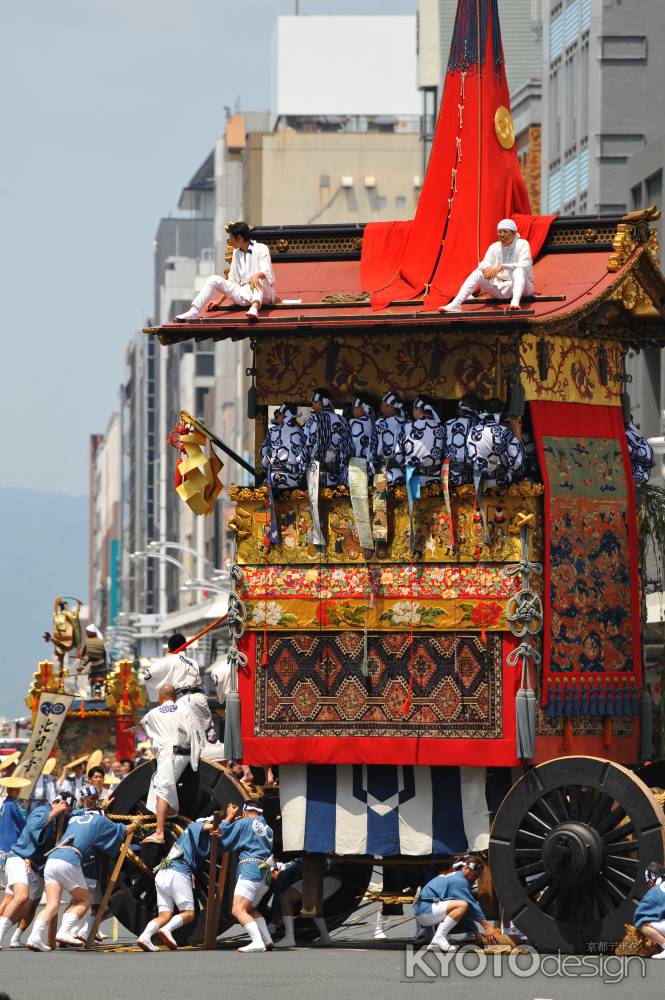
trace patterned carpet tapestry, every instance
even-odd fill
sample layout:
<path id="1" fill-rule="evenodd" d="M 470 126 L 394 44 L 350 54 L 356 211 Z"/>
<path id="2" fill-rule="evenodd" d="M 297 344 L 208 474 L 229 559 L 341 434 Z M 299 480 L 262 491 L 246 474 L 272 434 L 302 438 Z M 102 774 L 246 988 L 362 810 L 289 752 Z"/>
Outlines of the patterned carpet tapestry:
<path id="1" fill-rule="evenodd" d="M 515 764 L 514 721 L 515 670 L 504 662 L 515 642 L 505 634 L 391 632 L 362 634 L 357 632 L 281 633 L 247 633 L 242 641 L 251 666 L 239 676 L 245 761 L 281 763 L 327 763 L 472 764 L 483 754 L 483 763 L 506 766 Z M 267 666 L 263 651 L 267 637 Z"/>
<path id="2" fill-rule="evenodd" d="M 597 676 L 616 674 L 640 680 L 640 628 L 635 497 L 620 408 L 571 404 L 532 403 L 532 416 L 541 466 L 545 479 L 545 539 L 544 666 L 543 693 L 552 681 L 551 675 L 583 673 L 589 682 Z"/>

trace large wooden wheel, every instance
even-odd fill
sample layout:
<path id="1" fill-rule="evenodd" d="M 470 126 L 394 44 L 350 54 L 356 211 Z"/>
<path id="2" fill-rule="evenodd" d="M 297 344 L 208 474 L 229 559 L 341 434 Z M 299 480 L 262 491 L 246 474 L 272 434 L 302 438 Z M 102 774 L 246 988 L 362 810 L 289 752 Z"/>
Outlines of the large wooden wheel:
<path id="1" fill-rule="evenodd" d="M 513 786 L 497 812 L 490 838 L 489 859 L 493 885 L 506 915 L 541 951 L 586 952 L 590 942 L 615 942 L 623 936 L 624 924 L 631 921 L 635 903 L 644 892 L 643 870 L 650 861 L 663 862 L 663 811 L 643 782 L 623 766 L 592 757 L 569 757 L 549 761 L 529 771 Z"/>
<path id="2" fill-rule="evenodd" d="M 249 798 L 259 799 L 267 821 L 275 833 L 274 847 L 277 858 L 281 853 L 281 820 L 277 788 L 257 789 L 239 782 L 230 770 L 216 763 L 201 761 L 196 773 L 188 767 L 178 783 L 180 816 L 168 825 L 167 843 L 164 848 L 149 844 L 142 848 L 139 856 L 130 857 L 124 865 L 110 901 L 110 910 L 130 932 L 138 935 L 155 913 L 156 898 L 152 871 L 190 820 L 211 814 L 218 809 L 224 811 L 229 801 L 240 805 Z M 339 878 L 340 886 L 325 902 L 324 913 L 329 927 L 334 928 L 342 924 L 358 906 L 368 887 L 372 871 L 372 863 L 336 861 L 325 874 Z M 150 780 L 155 768 L 155 762 L 149 762 L 132 771 L 116 788 L 111 814 L 125 816 L 145 814 Z M 202 942 L 204 915 L 208 891 L 208 868 L 197 876 L 195 887 L 196 920 L 175 933 L 178 944 L 196 944 Z M 233 860 L 228 871 L 217 933 L 222 933 L 232 925 L 231 909 L 235 870 Z M 298 920 L 296 926 L 297 937 L 312 937 L 312 921 Z"/>

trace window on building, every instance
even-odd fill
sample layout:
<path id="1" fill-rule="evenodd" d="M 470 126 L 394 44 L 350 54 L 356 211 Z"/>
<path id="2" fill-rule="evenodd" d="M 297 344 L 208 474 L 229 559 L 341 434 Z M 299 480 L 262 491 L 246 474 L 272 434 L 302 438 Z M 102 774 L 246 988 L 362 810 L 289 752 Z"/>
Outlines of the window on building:
<path id="1" fill-rule="evenodd" d="M 395 201 L 395 206 L 396 210 L 401 211 L 406 209 L 407 200 L 405 196 L 396 196 Z"/>
<path id="2" fill-rule="evenodd" d="M 195 416 L 201 419 L 204 417 L 205 411 L 205 404 L 207 395 L 209 390 L 207 388 L 197 387 L 195 393 Z"/>
<path id="3" fill-rule="evenodd" d="M 633 211 L 641 210 L 643 207 L 643 186 L 641 182 L 631 188 L 631 207 Z"/>
<path id="4" fill-rule="evenodd" d="M 580 28 L 580 0 L 570 0 L 565 10 L 564 45 L 570 45 L 578 35 Z"/>
<path id="5" fill-rule="evenodd" d="M 561 68 L 560 63 L 550 71 L 550 77 L 549 132 L 551 139 L 549 154 L 550 162 L 561 156 L 561 91 L 562 79 Z"/>
<path id="6" fill-rule="evenodd" d="M 581 5 L 581 27 L 583 31 L 588 29 L 590 27 L 591 7 L 591 0 L 582 0 Z"/>
<path id="7" fill-rule="evenodd" d="M 563 39 L 563 15 L 560 13 L 550 19 L 549 46 L 549 59 L 551 61 L 561 55 Z"/>
<path id="8" fill-rule="evenodd" d="M 645 183 L 647 206 L 655 206 L 659 208 L 662 206 L 662 192 L 663 172 L 660 170 L 645 179 Z"/>
<path id="9" fill-rule="evenodd" d="M 558 212 L 561 204 L 562 182 L 562 177 L 560 168 L 550 172 L 548 179 L 547 202 L 547 211 L 550 213 Z"/>
<path id="10" fill-rule="evenodd" d="M 588 189 L 589 179 L 589 152 L 588 148 L 583 148 L 579 155 L 579 175 L 578 184 L 580 192 L 584 192 Z"/>
<path id="11" fill-rule="evenodd" d="M 215 372 L 215 358 L 213 353 L 198 353 L 195 358 L 196 362 L 195 373 L 198 376 L 214 376 Z"/>

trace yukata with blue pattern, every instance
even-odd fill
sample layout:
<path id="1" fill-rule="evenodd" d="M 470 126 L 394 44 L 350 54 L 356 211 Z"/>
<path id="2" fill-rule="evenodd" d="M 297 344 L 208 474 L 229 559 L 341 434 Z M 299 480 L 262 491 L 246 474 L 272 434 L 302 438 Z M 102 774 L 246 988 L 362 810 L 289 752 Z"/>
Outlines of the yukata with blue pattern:
<path id="1" fill-rule="evenodd" d="M 306 467 L 306 441 L 303 429 L 296 420 L 296 414 L 289 405 L 283 403 L 276 410 L 274 419 L 266 434 L 261 447 L 262 464 L 268 476 L 272 488 L 278 490 L 302 486 Z"/>
<path id="2" fill-rule="evenodd" d="M 423 485 L 440 482 L 442 465 L 445 451 L 445 433 L 441 420 L 431 405 L 424 403 L 421 399 L 414 402 L 414 419 L 405 422 L 402 428 L 395 447 L 394 455 L 397 462 L 405 471 L 408 466 L 413 467 Z M 416 410 L 422 412 L 423 417 L 415 417 Z"/>

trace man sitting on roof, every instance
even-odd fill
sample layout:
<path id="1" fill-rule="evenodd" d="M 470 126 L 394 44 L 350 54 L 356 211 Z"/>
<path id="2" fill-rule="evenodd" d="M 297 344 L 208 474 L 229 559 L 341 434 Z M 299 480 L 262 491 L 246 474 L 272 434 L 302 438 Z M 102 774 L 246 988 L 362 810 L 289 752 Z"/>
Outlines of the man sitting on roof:
<path id="1" fill-rule="evenodd" d="M 534 287 L 533 265 L 529 243 L 519 237 L 516 224 L 509 218 L 499 221 L 497 228 L 498 241 L 490 245 L 483 260 L 464 282 L 457 294 L 448 305 L 440 307 L 439 312 L 451 314 L 462 312 L 462 303 L 479 289 L 486 292 L 493 298 L 505 300 L 511 298 L 509 309 L 519 310 L 521 298 L 525 294 L 533 295 Z"/>
<path id="2" fill-rule="evenodd" d="M 249 226 L 244 222 L 236 222 L 227 226 L 229 241 L 234 249 L 228 279 L 219 275 L 212 275 L 207 279 L 198 295 L 194 299 L 189 310 L 175 317 L 178 322 L 189 322 L 199 319 L 205 307 L 216 295 L 220 294 L 240 306 L 247 307 L 247 317 L 253 321 L 257 320 L 262 303 L 275 303 L 275 280 L 269 251 L 267 245 L 252 240 Z"/>

